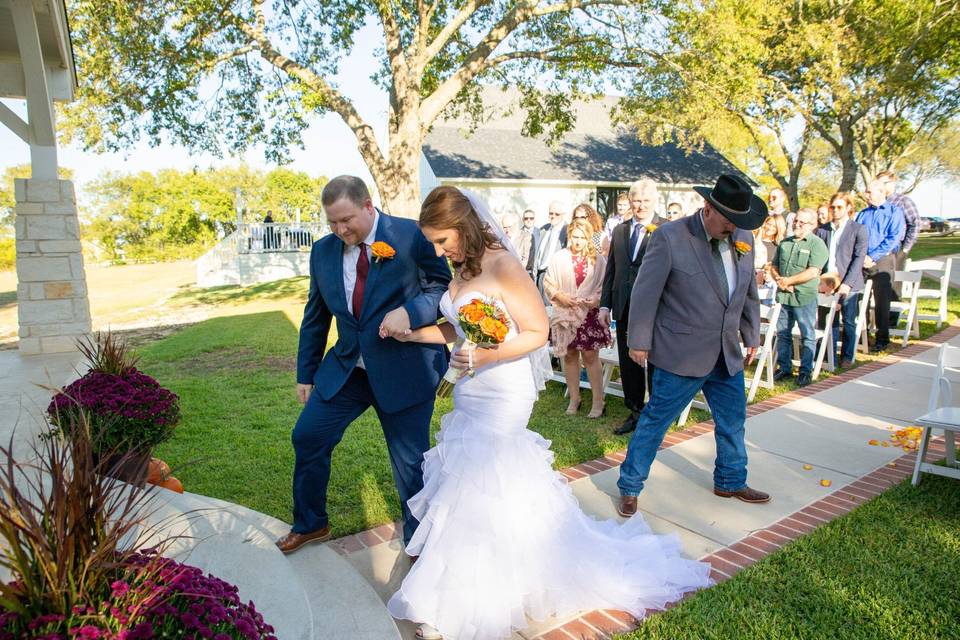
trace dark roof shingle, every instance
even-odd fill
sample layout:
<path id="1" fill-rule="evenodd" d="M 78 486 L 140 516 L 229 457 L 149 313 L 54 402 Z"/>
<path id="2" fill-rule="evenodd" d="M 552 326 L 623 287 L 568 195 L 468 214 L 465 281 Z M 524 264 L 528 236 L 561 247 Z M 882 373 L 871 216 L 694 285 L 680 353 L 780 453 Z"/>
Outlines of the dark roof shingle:
<path id="1" fill-rule="evenodd" d="M 661 183 L 690 184 L 713 184 L 720 173 L 741 173 L 711 146 L 688 153 L 674 143 L 655 146 L 643 144 L 634 133 L 621 128 L 607 135 L 571 133 L 564 136 L 556 147 L 549 146 L 542 140 L 522 136 L 518 130 L 482 128 L 468 136 L 456 127 L 435 127 L 424 141 L 423 152 L 438 178 L 565 180 L 581 182 L 610 182 L 629 183 L 641 177 L 649 177 Z"/>

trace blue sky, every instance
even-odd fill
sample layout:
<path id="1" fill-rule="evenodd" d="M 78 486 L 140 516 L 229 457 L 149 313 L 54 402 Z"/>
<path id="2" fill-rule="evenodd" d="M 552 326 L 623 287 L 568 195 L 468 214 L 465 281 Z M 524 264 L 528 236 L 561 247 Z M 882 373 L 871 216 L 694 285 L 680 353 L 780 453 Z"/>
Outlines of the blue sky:
<path id="1" fill-rule="evenodd" d="M 156 170 L 161 168 L 234 164 L 242 160 L 252 166 L 271 168 L 265 161 L 262 148 L 252 148 L 242 156 L 219 159 L 205 154 L 190 154 L 185 148 L 168 145 L 152 148 L 141 142 L 123 154 L 97 154 L 73 147 L 60 147 L 60 165 L 73 169 L 79 188 L 105 170 L 124 171 Z M 361 176 L 372 185 L 372 180 L 357 149 L 354 135 L 336 114 L 314 117 L 304 136 L 305 149 L 292 149 L 292 163 L 288 166 L 315 176 L 320 175 L 332 176 L 345 173 Z M 386 96 L 369 78 L 375 66 L 374 50 L 379 44 L 379 29 L 369 26 L 359 32 L 354 49 L 342 64 L 336 84 L 354 103 L 361 114 L 374 128 L 381 145 L 386 149 Z M 945 184 L 941 181 L 926 181 L 912 194 L 923 215 L 960 216 L 960 184 Z M 29 151 L 26 145 L 5 127 L 0 126 L 0 169 L 29 161 Z M 23 116 L 25 111 L 23 102 L 4 100 L 6 104 Z"/>

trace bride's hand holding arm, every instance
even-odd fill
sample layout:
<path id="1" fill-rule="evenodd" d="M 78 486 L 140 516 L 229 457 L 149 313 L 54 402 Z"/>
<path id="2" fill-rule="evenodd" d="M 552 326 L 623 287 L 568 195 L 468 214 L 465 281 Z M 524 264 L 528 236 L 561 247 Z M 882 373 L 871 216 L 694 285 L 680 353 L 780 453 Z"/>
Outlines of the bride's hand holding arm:
<path id="1" fill-rule="evenodd" d="M 396 336 L 397 340 L 403 342 L 413 342 L 429 344 L 449 344 L 456 340 L 456 331 L 454 327 L 447 322 L 438 324 L 425 326 L 400 336 Z"/>

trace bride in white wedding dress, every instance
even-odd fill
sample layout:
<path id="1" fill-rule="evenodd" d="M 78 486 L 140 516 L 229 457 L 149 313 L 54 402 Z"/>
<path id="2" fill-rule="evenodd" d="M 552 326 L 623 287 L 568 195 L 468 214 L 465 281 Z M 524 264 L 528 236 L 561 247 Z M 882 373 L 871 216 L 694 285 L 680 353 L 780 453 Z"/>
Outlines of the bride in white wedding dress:
<path id="1" fill-rule="evenodd" d="M 459 640 L 507 638 L 533 621 L 598 609 L 618 609 L 642 618 L 646 609 L 661 609 L 687 592 L 709 585 L 709 565 L 683 558 L 677 537 L 654 535 L 639 514 L 622 524 L 614 520 L 597 521 L 584 514 L 562 475 L 553 470 L 549 442 L 526 427 L 539 389 L 542 385 L 548 322 L 541 296 L 483 203 L 473 194 L 450 187 L 437 187 L 424 202 L 419 223 L 425 235 L 454 265 L 456 274 L 440 304 L 447 323 L 415 330 L 405 340 L 446 344 L 463 335 L 457 320 L 458 309 L 476 297 L 501 300 L 512 325 L 505 341 L 497 348 L 454 353 L 451 364 L 465 370 L 471 364 L 476 374 L 461 378 L 454 388 L 454 411 L 442 417 L 436 447 L 425 453 L 424 488 L 407 503 L 421 523 L 406 550 L 409 555 L 420 556 L 387 606 L 392 616 L 421 623 L 418 637 Z"/>

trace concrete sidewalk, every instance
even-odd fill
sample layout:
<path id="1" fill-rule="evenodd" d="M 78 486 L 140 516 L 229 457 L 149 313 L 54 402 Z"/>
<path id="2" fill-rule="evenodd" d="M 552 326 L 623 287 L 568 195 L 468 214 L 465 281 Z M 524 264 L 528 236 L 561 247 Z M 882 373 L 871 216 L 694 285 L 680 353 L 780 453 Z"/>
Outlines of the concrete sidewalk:
<path id="1" fill-rule="evenodd" d="M 54 355 L 24 356 L 17 350 L 1 350 L 0 355 L 0 442 L 6 447 L 14 433 L 13 452 L 16 459 L 21 460 L 29 453 L 30 441 L 38 433 L 46 428 L 42 418 L 53 394 L 50 390 L 61 388 L 79 376 L 75 371 L 82 363 L 80 352 Z"/>
<path id="2" fill-rule="evenodd" d="M 893 430 L 911 424 L 913 419 L 925 412 L 937 350 L 931 347 L 912 358 L 891 364 L 861 376 L 749 417 L 746 425 L 750 485 L 773 494 L 771 503 L 753 506 L 736 500 L 717 498 L 711 493 L 715 446 L 712 430 L 660 451 L 638 505 L 643 516 L 657 533 L 677 533 L 687 556 L 700 559 L 736 543 L 754 532 L 769 527 L 904 455 L 900 448 L 869 445 L 869 440 L 888 441 Z M 409 565 L 396 538 L 381 543 L 368 531 L 359 535 L 367 547 L 348 552 L 341 550 L 385 601 L 396 590 Z M 619 468 L 613 466 L 570 483 L 584 510 L 598 519 L 619 518 L 615 510 Z M 516 639 L 538 638 L 569 621 L 556 619 L 537 623 L 515 635 Z M 413 624 L 398 623 L 404 638 L 413 638 Z M 953 381 L 960 383 L 960 372 L 952 372 Z M 960 336 L 949 341 L 960 347 Z M 820 480 L 830 480 L 830 487 L 823 487 Z"/>

